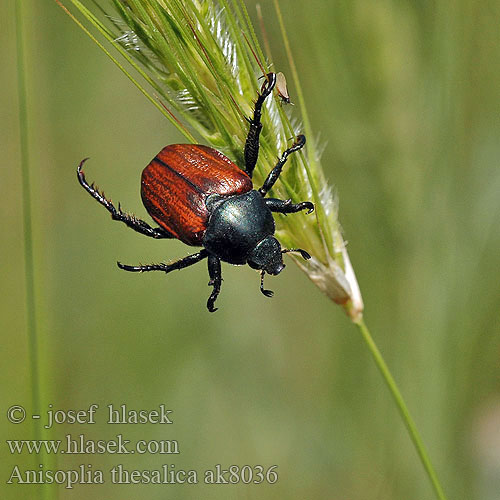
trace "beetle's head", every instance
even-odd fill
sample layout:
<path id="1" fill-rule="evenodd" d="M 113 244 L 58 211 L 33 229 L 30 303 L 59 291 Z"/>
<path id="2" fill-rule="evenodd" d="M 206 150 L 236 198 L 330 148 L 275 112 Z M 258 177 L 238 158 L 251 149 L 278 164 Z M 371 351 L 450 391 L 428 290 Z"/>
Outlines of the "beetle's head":
<path id="1" fill-rule="evenodd" d="M 262 270 L 271 275 L 277 275 L 284 269 L 285 265 L 283 262 L 281 245 L 275 237 L 271 236 L 267 236 L 257 244 L 251 252 L 248 258 L 248 265 L 254 269 Z"/>

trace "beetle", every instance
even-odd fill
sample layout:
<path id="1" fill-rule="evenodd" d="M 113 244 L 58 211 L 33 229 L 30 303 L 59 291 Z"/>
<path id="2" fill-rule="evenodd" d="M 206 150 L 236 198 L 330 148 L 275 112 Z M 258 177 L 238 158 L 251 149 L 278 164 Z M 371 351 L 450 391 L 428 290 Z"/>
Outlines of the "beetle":
<path id="1" fill-rule="evenodd" d="M 253 189 L 252 176 L 259 155 L 259 138 L 262 127 L 261 118 L 263 104 L 276 85 L 276 75 L 270 72 L 257 95 L 252 118 L 246 118 L 250 125 L 245 144 L 244 153 L 245 166 L 243 170 L 220 152 L 204 145 L 178 144 L 165 146 L 143 170 L 141 181 L 141 197 L 145 208 L 159 227 L 152 227 L 146 222 L 133 215 L 122 211 L 120 204 L 117 209 L 95 185 L 87 182 L 83 169 L 84 159 L 77 168 L 78 181 L 87 192 L 110 212 L 112 219 L 120 221 L 139 233 L 157 239 L 178 239 L 188 245 L 203 247 L 200 251 L 169 264 L 158 264 L 131 266 L 117 262 L 118 268 L 132 272 L 162 271 L 166 273 L 188 267 L 206 258 L 208 262 L 209 284 L 213 289 L 206 305 L 210 313 L 217 310 L 214 305 L 220 291 L 222 282 L 221 261 L 236 265 L 247 265 L 261 272 L 260 289 L 265 296 L 271 297 L 274 292 L 264 289 L 264 274 L 278 275 L 285 266 L 282 255 L 289 252 L 298 252 L 305 259 L 311 259 L 310 255 L 303 249 L 283 249 L 275 236 L 275 224 L 272 212 L 287 214 L 307 210 L 307 214 L 313 212 L 314 204 L 308 201 L 295 204 L 288 200 L 265 197 L 278 179 L 289 155 L 305 146 L 305 135 L 298 135 L 291 147 L 285 150 L 259 189 Z"/>

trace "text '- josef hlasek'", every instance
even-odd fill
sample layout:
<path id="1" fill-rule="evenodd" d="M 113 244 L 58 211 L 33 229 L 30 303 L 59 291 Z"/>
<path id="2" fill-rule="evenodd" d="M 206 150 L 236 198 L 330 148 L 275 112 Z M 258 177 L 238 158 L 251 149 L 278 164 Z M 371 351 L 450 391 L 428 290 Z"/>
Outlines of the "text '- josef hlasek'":
<path id="1" fill-rule="evenodd" d="M 164 404 L 160 404 L 158 409 L 150 410 L 142 410 L 128 409 L 126 405 L 122 404 L 116 407 L 112 404 L 106 406 L 106 416 L 108 424 L 173 424 L 172 417 L 173 410 L 167 410 Z M 48 421 L 44 428 L 51 428 L 53 424 L 71 424 L 75 423 L 84 424 L 91 424 L 95 423 L 96 414 L 99 408 L 98 404 L 93 404 L 86 410 L 53 410 L 50 404 L 47 413 Z"/>
<path id="2" fill-rule="evenodd" d="M 97 419 L 102 422 L 101 417 L 106 418 L 106 423 L 111 424 L 173 424 L 172 416 L 173 410 L 168 410 L 164 404 L 160 404 L 157 409 L 146 410 L 129 409 L 125 403 L 117 406 L 110 404 L 101 410 L 98 404 L 92 404 L 86 409 L 77 410 L 73 409 L 64 410 L 60 409 L 54 409 L 52 404 L 49 404 L 43 428 L 50 429 L 56 424 L 95 424 Z M 7 412 L 7 417 L 10 422 L 16 424 L 22 423 L 26 419 L 27 413 L 23 406 L 15 405 L 9 408 Z M 31 415 L 32 419 L 42 419 L 42 415 Z"/>

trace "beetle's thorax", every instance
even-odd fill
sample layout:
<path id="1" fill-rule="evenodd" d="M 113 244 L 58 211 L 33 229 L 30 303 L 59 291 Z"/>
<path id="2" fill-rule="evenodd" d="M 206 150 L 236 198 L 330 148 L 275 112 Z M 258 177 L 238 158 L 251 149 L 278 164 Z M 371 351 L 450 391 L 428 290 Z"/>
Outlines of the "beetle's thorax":
<path id="1" fill-rule="evenodd" d="M 262 196 L 255 189 L 243 194 L 226 197 L 218 196 L 210 196 L 207 203 L 210 213 L 206 231 L 203 238 L 203 244 L 206 249 L 224 261 L 234 264 L 246 264 L 249 256 L 259 242 L 268 236 L 273 235 L 275 231 L 275 225 L 273 217 Z"/>

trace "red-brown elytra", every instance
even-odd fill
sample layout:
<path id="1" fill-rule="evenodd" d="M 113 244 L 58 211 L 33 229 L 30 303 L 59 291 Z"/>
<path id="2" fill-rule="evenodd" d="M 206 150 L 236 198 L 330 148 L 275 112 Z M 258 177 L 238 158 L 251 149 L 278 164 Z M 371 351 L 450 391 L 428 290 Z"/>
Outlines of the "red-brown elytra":
<path id="1" fill-rule="evenodd" d="M 244 149 L 245 169 L 241 169 L 219 151 L 203 145 L 179 144 L 166 146 L 142 172 L 141 195 L 145 207 L 159 227 L 152 227 L 144 221 L 115 207 L 93 184 L 88 184 L 82 169 L 85 159 L 78 166 L 77 173 L 80 184 L 111 213 L 112 219 L 121 221 L 137 232 L 156 239 L 175 238 L 191 246 L 203 246 L 200 251 L 170 264 L 159 264 L 132 266 L 117 263 L 121 269 L 133 272 L 162 271 L 166 273 L 184 268 L 208 258 L 209 285 L 214 287 L 207 303 L 208 311 L 215 312 L 214 305 L 222 284 L 221 261 L 237 265 L 247 264 L 251 267 L 261 271 L 260 291 L 270 298 L 274 292 L 264 289 L 263 281 L 265 273 L 278 275 L 284 267 L 282 253 L 297 252 L 306 260 L 311 256 L 303 249 L 282 249 L 274 235 L 275 225 L 272 212 L 287 214 L 307 209 L 309 214 L 315 209 L 310 201 L 295 204 L 288 200 L 265 197 L 277 180 L 289 155 L 305 145 L 305 136 L 298 135 L 293 145 L 284 152 L 259 189 L 254 190 L 251 178 L 258 158 L 260 133 L 262 128 L 261 117 L 263 103 L 276 85 L 276 74 L 269 73 L 257 96 L 253 116 L 248 119 L 250 125 Z"/>

